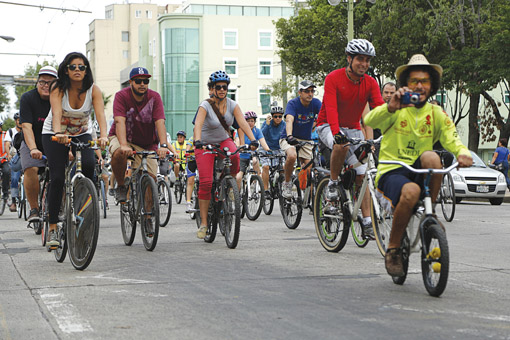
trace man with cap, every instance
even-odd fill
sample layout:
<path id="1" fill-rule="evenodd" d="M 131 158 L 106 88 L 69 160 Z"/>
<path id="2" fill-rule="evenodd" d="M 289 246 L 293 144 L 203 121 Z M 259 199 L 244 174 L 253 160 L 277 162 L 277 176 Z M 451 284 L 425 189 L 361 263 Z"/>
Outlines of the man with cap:
<path id="1" fill-rule="evenodd" d="M 160 158 L 165 157 L 170 150 L 175 153 L 172 146 L 168 144 L 163 103 L 159 94 L 148 88 L 151 76 L 146 68 L 140 67 L 134 67 L 130 73 L 129 86 L 116 93 L 113 106 L 114 121 L 109 133 L 109 151 L 112 156 L 111 163 L 113 173 L 118 184 L 116 192 L 116 200 L 123 204 L 127 198 L 127 188 L 124 184 L 124 179 L 128 157 L 132 156 L 133 150 L 137 151 L 148 150 L 156 151 Z M 158 163 L 155 159 L 148 158 L 147 162 L 149 173 L 156 179 Z M 136 169 L 141 162 L 141 156 L 137 154 L 131 168 Z"/>
<path id="2" fill-rule="evenodd" d="M 437 140 L 449 151 L 456 155 L 460 167 L 469 167 L 473 161 L 469 150 L 462 143 L 456 131 L 455 125 L 448 116 L 444 114 L 439 106 L 428 103 L 428 99 L 436 93 L 440 86 L 440 81 L 443 70 L 440 65 L 429 63 L 425 56 L 418 54 L 412 56 L 408 64 L 397 67 L 396 76 L 400 87 L 393 95 L 388 103 L 376 108 L 366 115 L 365 123 L 374 128 L 380 128 L 383 133 L 380 152 L 380 160 L 399 160 L 415 168 L 442 168 L 441 160 L 433 150 L 433 145 Z M 388 274 L 395 277 L 399 277 L 404 275 L 401 246 L 402 236 L 418 201 L 423 187 L 423 175 L 417 175 L 398 165 L 379 163 L 376 179 L 378 190 L 382 192 L 385 198 L 389 200 L 393 208 L 393 218 L 392 227 L 385 257 L 385 264 Z M 433 175 L 430 185 L 432 201 L 437 197 L 441 182 L 442 175 Z M 414 104 L 402 104 L 402 98 L 406 92 L 413 92 L 419 94 L 419 102 Z"/>
<path id="3" fill-rule="evenodd" d="M 284 167 L 285 178 L 284 180 L 282 194 L 284 198 L 292 198 L 292 188 L 291 177 L 294 170 L 295 162 L 298 156 L 295 146 L 301 141 L 310 141 L 313 127 L 322 104 L 320 100 L 314 97 L 314 94 L 316 86 L 310 81 L 304 80 L 299 83 L 298 92 L 299 96 L 290 100 L 287 104 L 285 112 L 285 126 L 280 137 L 280 149 L 286 153 L 286 161 Z M 299 152 L 299 159 L 302 165 L 305 165 L 307 160 L 312 159 L 312 146 L 308 144 L 302 147 Z"/>
<path id="4" fill-rule="evenodd" d="M 39 168 L 45 167 L 46 163 L 43 159 L 44 150 L 43 148 L 41 135 L 44 122 L 50 110 L 50 104 L 49 100 L 50 92 L 50 85 L 57 77 L 57 70 L 51 66 L 44 66 L 39 70 L 36 88 L 23 94 L 20 99 L 20 120 L 22 127 L 23 139 L 20 149 L 21 165 L 24 172 L 24 185 L 27 199 L 31 208 L 28 219 L 29 222 L 39 221 L 39 208 L 38 204 L 39 186 L 38 172 Z"/>

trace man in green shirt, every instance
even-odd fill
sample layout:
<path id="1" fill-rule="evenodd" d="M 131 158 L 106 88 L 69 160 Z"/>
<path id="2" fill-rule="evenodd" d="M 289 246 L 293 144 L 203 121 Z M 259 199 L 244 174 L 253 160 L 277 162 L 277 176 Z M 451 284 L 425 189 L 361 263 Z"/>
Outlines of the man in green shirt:
<path id="1" fill-rule="evenodd" d="M 460 167 L 469 167 L 472 163 L 472 158 L 470 152 L 462 143 L 458 135 L 454 124 L 449 117 L 444 114 L 439 106 L 428 103 L 428 99 L 436 93 L 439 88 L 443 70 L 440 65 L 430 64 L 422 54 L 413 55 L 408 64 L 398 67 L 396 71 L 396 78 L 401 86 L 393 95 L 388 103 L 377 107 L 365 116 L 365 123 L 373 128 L 378 128 L 382 131 L 383 135 L 379 157 L 380 161 L 389 160 L 398 160 L 417 168 L 442 168 L 440 158 L 433 150 L 433 145 L 436 141 L 440 141 L 444 148 L 456 155 Z M 392 228 L 385 258 L 385 263 L 388 274 L 395 276 L 404 276 L 400 245 L 403 234 L 418 201 L 423 187 L 423 175 L 417 175 L 398 165 L 388 164 L 379 164 L 378 169 L 377 181 L 378 189 L 391 203 L 393 209 L 393 221 Z M 434 175 L 430 184 L 432 199 L 436 198 L 439 191 L 442 175 Z M 419 101 L 414 104 L 403 104 L 402 99 L 407 91 L 419 94 Z"/>

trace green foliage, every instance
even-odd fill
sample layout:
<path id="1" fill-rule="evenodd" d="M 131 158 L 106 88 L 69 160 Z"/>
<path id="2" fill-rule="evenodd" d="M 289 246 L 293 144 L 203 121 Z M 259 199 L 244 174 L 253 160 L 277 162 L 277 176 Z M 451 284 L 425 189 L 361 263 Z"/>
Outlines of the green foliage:
<path id="1" fill-rule="evenodd" d="M 37 61 L 35 65 L 29 65 L 31 64 L 26 65 L 25 70 L 24 76 L 27 77 L 37 77 L 39 70 L 43 67 L 49 65 L 54 67 L 58 70 L 58 65 L 55 61 L 51 62 L 49 62 L 45 60 L 41 64 Z M 28 85 L 18 86 L 15 87 L 15 92 L 17 99 L 16 104 L 15 102 L 16 108 L 17 109 L 19 109 L 19 102 L 22 94 L 34 88 L 36 84 L 35 85 L 35 82 L 33 86 Z"/>
<path id="2" fill-rule="evenodd" d="M 6 131 L 10 129 L 11 128 L 15 127 L 15 122 L 12 118 L 8 118 L 3 122 L 2 129 L 4 131 Z"/>
<path id="3" fill-rule="evenodd" d="M 4 112 L 7 108 L 9 104 L 9 98 L 7 89 L 4 86 L 0 85 L 0 112 Z"/>

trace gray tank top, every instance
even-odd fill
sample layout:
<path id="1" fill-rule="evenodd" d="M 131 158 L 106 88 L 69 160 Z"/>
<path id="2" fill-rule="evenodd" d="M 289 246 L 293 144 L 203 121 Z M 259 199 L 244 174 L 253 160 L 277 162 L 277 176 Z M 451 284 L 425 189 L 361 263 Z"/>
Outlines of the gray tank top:
<path id="1" fill-rule="evenodd" d="M 199 105 L 206 110 L 207 114 L 202 128 L 201 141 L 204 143 L 220 143 L 230 137 L 225 130 L 221 124 L 219 120 L 211 106 L 207 101 L 204 101 Z M 236 102 L 227 97 L 227 107 L 225 115 L 223 116 L 228 126 L 232 126 L 234 119 L 234 110 L 237 105 Z"/>

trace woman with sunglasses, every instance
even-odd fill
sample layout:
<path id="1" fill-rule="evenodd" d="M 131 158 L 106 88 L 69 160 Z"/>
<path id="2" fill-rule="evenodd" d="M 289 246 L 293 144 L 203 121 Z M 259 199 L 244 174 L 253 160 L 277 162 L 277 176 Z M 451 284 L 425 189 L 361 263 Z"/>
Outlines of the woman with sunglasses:
<path id="1" fill-rule="evenodd" d="M 202 147 L 208 144 L 220 144 L 220 148 L 228 147 L 230 151 L 234 152 L 237 148 L 231 137 L 230 129 L 235 119 L 239 126 L 248 137 L 251 142 L 250 146 L 258 147 L 258 143 L 255 138 L 238 104 L 234 101 L 227 97 L 228 87 L 230 83 L 230 77 L 222 70 L 212 73 L 209 79 L 209 83 L 212 87 L 212 97 L 202 102 L 199 107 L 194 124 L 195 124 L 194 133 L 196 161 L 200 178 L 198 195 L 201 224 L 196 236 L 201 239 L 205 238 L 207 230 L 207 221 L 213 176 L 214 159 L 216 155 L 205 153 Z M 239 155 L 237 154 L 231 157 L 232 162 L 231 173 L 234 178 L 239 170 Z"/>
<path id="2" fill-rule="evenodd" d="M 51 109 L 44 123 L 42 133 L 42 142 L 46 155 L 50 172 L 50 179 L 51 183 L 48 194 L 49 222 L 49 238 L 47 245 L 52 249 L 56 249 L 59 245 L 55 230 L 59 221 L 58 217 L 62 198 L 65 172 L 69 156 L 68 138 L 71 137 L 81 142 L 87 142 L 92 140 L 93 120 L 91 115 L 94 111 L 101 131 L 98 141 L 102 149 L 107 145 L 107 128 L 101 91 L 98 86 L 93 84 L 93 78 L 89 62 L 85 56 L 78 52 L 72 52 L 67 55 L 59 66 L 58 71 L 58 77 L 50 86 L 50 99 Z M 95 158 L 93 149 L 84 149 L 82 153 L 82 169 L 85 176 L 94 181 Z M 56 136 L 56 141 L 51 140 L 52 136 Z"/>

